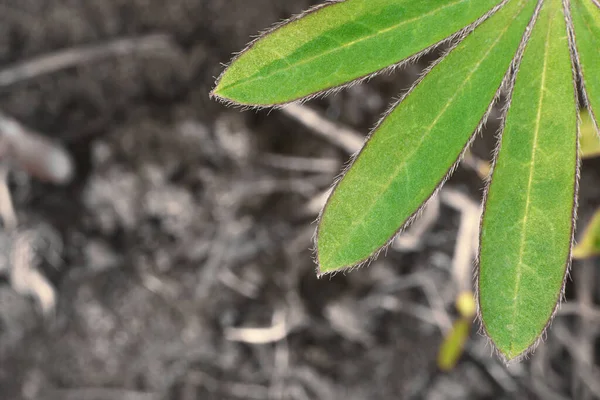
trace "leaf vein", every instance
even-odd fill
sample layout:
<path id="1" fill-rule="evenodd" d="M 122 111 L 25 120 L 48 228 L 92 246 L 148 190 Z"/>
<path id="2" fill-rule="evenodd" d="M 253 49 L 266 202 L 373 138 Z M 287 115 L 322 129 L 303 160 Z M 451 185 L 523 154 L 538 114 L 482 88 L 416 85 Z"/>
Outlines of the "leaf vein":
<path id="1" fill-rule="evenodd" d="M 506 24 L 503 31 L 499 34 L 492 45 L 488 48 L 486 52 L 473 68 L 451 98 L 448 101 L 421 137 L 418 143 L 404 159 L 404 161 L 395 168 L 389 180 L 382 185 L 376 184 L 384 190 L 387 190 L 392 183 L 397 177 L 407 164 L 415 155 L 425 140 L 431 133 L 433 129 L 439 120 L 446 112 L 450 107 L 463 88 L 469 84 L 472 77 L 478 70 L 481 65 L 493 51 L 509 29 L 511 25 L 512 21 L 516 20 L 520 13 L 516 13 L 510 23 Z M 344 245 L 348 243 L 357 229 L 364 224 L 366 218 L 354 218 L 350 226 L 349 232 L 345 236 L 346 240 L 342 241 Z M 377 203 L 378 198 L 373 195 L 373 200 L 370 201 L 363 216 L 369 214 L 373 209 Z"/>
<path id="2" fill-rule="evenodd" d="M 525 199 L 525 209 L 522 224 L 519 252 L 519 257 L 516 268 L 515 286 L 513 298 L 516 299 L 520 290 L 523 270 L 530 270 L 529 266 L 525 264 L 524 259 L 527 235 L 527 226 L 531 205 L 531 194 L 532 190 L 536 159 L 544 100 L 546 91 L 546 84 L 548 64 L 550 35 L 552 31 L 552 25 L 555 19 L 551 19 L 550 25 L 547 29 L 546 39 L 539 93 L 539 99 L 536 117 L 532 146 L 532 153 Z M 514 324 L 517 318 L 517 305 L 513 303 L 512 322 Z M 514 346 L 516 333 L 513 330 L 511 341 L 511 353 L 515 351 Z"/>
<path id="3" fill-rule="evenodd" d="M 274 75 L 299 66 L 305 65 L 317 59 L 343 50 L 354 45 L 399 28 L 410 23 L 416 22 L 425 18 L 433 15 L 445 9 L 450 8 L 465 2 L 469 0 L 457 0 L 457 1 L 444 5 L 425 14 L 420 15 L 411 19 L 404 21 L 381 30 L 373 30 L 374 33 L 346 43 L 339 46 L 305 59 L 293 65 L 288 63 L 288 67 L 279 69 L 267 75 L 262 76 L 260 75 L 250 78 L 244 80 L 240 80 L 224 87 L 220 90 L 231 89 L 244 84 L 248 84 L 263 79 L 267 79 Z M 280 58 L 285 60 L 285 57 Z"/>

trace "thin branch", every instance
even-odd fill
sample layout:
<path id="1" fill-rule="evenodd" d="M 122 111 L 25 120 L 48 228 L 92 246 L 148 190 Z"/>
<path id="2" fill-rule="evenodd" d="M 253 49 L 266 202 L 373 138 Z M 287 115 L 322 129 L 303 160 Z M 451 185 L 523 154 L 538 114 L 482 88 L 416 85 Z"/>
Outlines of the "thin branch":
<path id="1" fill-rule="evenodd" d="M 11 194 L 8 185 L 8 168 L 3 165 L 0 168 L 0 216 L 2 219 L 5 231 L 12 231 L 17 228 L 18 222 L 17 216 L 15 212 Z"/>
<path id="2" fill-rule="evenodd" d="M 439 220 L 441 202 L 439 196 L 434 196 L 423 210 L 421 216 L 414 221 L 412 225 L 405 231 L 395 239 L 392 245 L 393 248 L 400 251 L 409 251 L 416 250 L 421 244 L 424 236 L 433 226 Z"/>
<path id="3" fill-rule="evenodd" d="M 336 160 L 331 158 L 313 158 L 290 156 L 275 154 L 267 154 L 261 157 L 261 163 L 271 167 L 290 171 L 301 172 L 332 173 L 334 174 L 338 172 L 341 164 Z"/>
<path id="4" fill-rule="evenodd" d="M 578 343 L 579 338 L 570 333 L 564 325 L 554 324 L 552 333 L 576 361 L 586 359 L 588 355 L 581 353 L 586 350 L 581 348 Z M 578 377 L 591 393 L 593 398 L 600 398 L 600 370 L 593 364 L 579 370 L 580 374 Z"/>
<path id="5" fill-rule="evenodd" d="M 600 309 L 593 307 L 589 307 L 585 308 L 581 307 L 578 303 L 574 302 L 568 302 L 561 305 L 556 315 L 562 316 L 571 315 L 584 316 L 588 319 L 594 321 L 596 325 L 600 324 Z"/>
<path id="6" fill-rule="evenodd" d="M 33 263 L 34 251 L 31 244 L 32 239 L 25 232 L 17 236 L 13 245 L 11 257 L 10 283 L 14 290 L 23 295 L 31 295 L 35 297 L 41 306 L 43 313 L 47 315 L 54 311 L 56 303 L 56 294 L 54 288 L 50 283 L 35 267 Z"/>
<path id="7" fill-rule="evenodd" d="M 233 290 L 241 295 L 251 299 L 256 299 L 259 292 L 259 286 L 253 283 L 246 280 L 241 279 L 235 274 L 226 266 L 222 270 L 218 276 L 218 279 L 227 287 Z"/>
<path id="8" fill-rule="evenodd" d="M 357 152 L 364 144 L 365 138 L 353 130 L 340 124 L 337 124 L 324 117 L 319 113 L 303 105 L 293 103 L 280 110 L 297 121 L 315 133 L 351 154 Z"/>
<path id="9" fill-rule="evenodd" d="M 413 316 L 438 327 L 440 331 L 444 334 L 450 330 L 452 326 L 452 321 L 446 309 L 447 304 L 441 296 L 432 279 L 428 278 L 423 272 L 419 272 L 386 283 L 380 286 L 375 294 L 366 298 L 365 300 L 369 308 L 382 308 L 389 311 L 402 312 Z M 425 296 L 427 300 L 429 307 L 420 304 L 400 302 L 392 293 L 395 293 L 412 288 L 420 288 Z"/>
<path id="10" fill-rule="evenodd" d="M 249 400 L 260 400 L 269 398 L 269 391 L 268 387 L 261 385 L 219 380 L 203 372 L 195 370 L 188 373 L 186 376 L 187 381 L 197 386 L 205 387 L 209 391 L 213 393 L 226 393 L 231 396 L 242 399 Z"/>
<path id="11" fill-rule="evenodd" d="M 44 394 L 40 399 L 49 400 L 158 400 L 161 398 L 158 394 L 118 389 L 100 388 L 79 388 L 77 389 L 70 389 L 52 390 Z"/>
<path id="12" fill-rule="evenodd" d="M 272 326 L 264 328 L 227 328 L 225 331 L 225 336 L 227 340 L 252 344 L 263 344 L 276 343 L 288 336 L 289 330 L 288 324 L 286 322 L 286 314 L 282 311 L 276 311 L 273 317 Z"/>
<path id="13" fill-rule="evenodd" d="M 585 384 L 585 373 L 594 365 L 594 349 L 595 333 L 593 328 L 594 322 L 590 320 L 587 314 L 583 312 L 578 315 L 580 315 L 579 323 L 576 330 L 576 335 L 577 339 L 574 344 L 578 349 L 572 353 L 575 360 L 575 365 L 572 371 L 572 392 L 579 398 L 583 400 L 592 398 Z M 594 304 L 595 267 L 592 261 L 584 260 L 577 270 L 575 276 L 577 287 L 577 306 L 584 310 L 592 309 Z"/>
<path id="14" fill-rule="evenodd" d="M 476 256 L 478 247 L 479 222 L 481 213 L 481 207 L 466 195 L 456 190 L 446 188 L 441 191 L 442 201 L 453 208 L 460 212 L 461 218 L 452 263 L 452 274 L 461 291 L 472 291 L 471 280 L 473 262 Z"/>
<path id="15" fill-rule="evenodd" d="M 25 127 L 17 121 L 1 113 L 0 114 L 0 141 L 2 144 L 2 156 L 13 161 L 30 174 L 36 178 L 58 184 L 64 184 L 70 181 L 74 173 L 74 163 L 69 153 L 61 146 L 47 138 Z"/>
<path id="16" fill-rule="evenodd" d="M 451 328 L 451 322 L 440 318 L 440 314 L 435 312 L 432 308 L 417 303 L 398 300 L 395 296 L 387 295 L 379 298 L 379 306 L 383 309 L 392 312 L 400 312 L 409 315 L 426 323 L 437 327 L 444 336 Z"/>
<path id="17" fill-rule="evenodd" d="M 173 43 L 168 35 L 160 34 L 152 34 L 145 36 L 120 39 L 97 45 L 71 48 L 15 64 L 7 68 L 0 70 L 0 87 L 7 87 L 36 77 L 53 73 L 57 71 L 83 64 L 90 64 L 111 57 L 139 52 L 151 52 L 173 47 Z"/>

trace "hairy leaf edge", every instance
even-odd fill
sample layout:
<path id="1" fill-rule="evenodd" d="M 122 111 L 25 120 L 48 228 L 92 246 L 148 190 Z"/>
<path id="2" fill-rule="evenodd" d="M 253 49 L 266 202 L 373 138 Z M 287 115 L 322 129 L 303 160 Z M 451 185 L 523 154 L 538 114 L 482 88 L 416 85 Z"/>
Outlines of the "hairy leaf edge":
<path id="1" fill-rule="evenodd" d="M 318 238 L 321 219 L 329 204 L 329 200 L 340 182 L 352 166 L 372 136 L 387 117 L 407 97 L 435 66 L 445 59 L 448 54 L 457 47 L 464 38 L 473 32 L 481 23 L 469 26 L 463 37 L 452 44 L 443 54 L 424 70 L 412 86 L 395 101 L 382 116 L 369 133 L 361 149 L 352 155 L 341 172 L 335 179 L 330 190 L 326 203 L 316 219 L 317 227 L 313 236 L 313 258 L 317 266 L 316 273 L 318 277 L 331 276 L 352 271 L 368 265 L 377 259 L 382 252 L 386 251 L 396 238 L 404 232 L 415 220 L 419 218 L 432 199 L 437 195 L 443 186 L 456 170 L 475 138 L 480 134 L 488 119 L 490 114 L 503 92 L 510 89 L 514 83 L 512 72 L 516 67 L 515 63 L 519 55 L 525 47 L 532 25 L 537 18 L 543 0 L 538 0 L 538 4 L 530 22 L 525 30 L 523 38 L 511 63 L 488 108 L 483 115 L 477 127 L 467 141 L 459 155 L 442 179 L 438 183 L 432 193 L 421 205 L 398 229 L 385 244 L 366 258 L 352 265 L 345 266 L 332 271 L 321 272 L 318 255 Z M 493 11 L 496 12 L 511 0 L 505 0 Z"/>
<path id="2" fill-rule="evenodd" d="M 600 122 L 594 112 L 589 101 L 585 83 L 585 79 L 581 65 L 574 26 L 571 11 L 571 0 L 566 0 L 569 8 L 565 11 L 567 16 L 568 32 L 572 55 L 574 59 L 575 76 L 580 80 L 581 84 L 580 92 L 585 106 L 589 113 L 597 134 L 600 136 Z M 600 1 L 596 0 L 591 0 L 593 4 L 600 8 Z"/>
<path id="3" fill-rule="evenodd" d="M 215 91 L 221 79 L 233 63 L 237 61 L 239 57 L 252 48 L 256 42 L 273 33 L 281 28 L 306 16 L 329 6 L 344 2 L 347 0 L 326 0 L 326 2 L 321 4 L 316 5 L 301 13 L 294 15 L 288 19 L 276 23 L 271 27 L 261 32 L 242 50 L 236 53 L 229 63 L 224 64 L 224 69 L 215 81 L 214 87 L 208 96 L 227 106 L 238 107 L 243 111 L 252 110 L 259 110 L 267 108 L 280 109 L 289 104 L 296 103 L 300 104 L 314 99 L 326 97 L 337 93 L 348 88 L 370 80 L 376 76 L 383 74 L 390 73 L 405 66 L 416 62 L 422 57 L 430 53 L 440 46 L 450 43 L 452 49 L 461 41 L 465 39 L 474 29 L 480 25 L 504 6 L 510 0 L 503 0 L 475 21 L 440 41 L 435 43 L 419 52 L 397 62 L 372 73 L 357 78 L 346 83 L 316 92 L 309 95 L 281 103 L 269 104 L 244 104 L 218 95 Z"/>
<path id="4" fill-rule="evenodd" d="M 480 303 L 479 279 L 481 246 L 481 240 L 479 240 L 477 256 L 475 260 L 474 276 L 475 284 L 475 295 L 477 307 L 476 320 L 479 326 L 478 334 L 484 336 L 495 354 L 507 365 L 517 364 L 529 357 L 544 340 L 560 305 L 565 299 L 564 289 L 570 274 L 572 249 L 574 245 L 575 224 L 577 219 L 578 197 L 581 159 L 579 141 L 580 119 L 578 106 L 575 111 L 577 113 L 576 170 L 574 184 L 574 197 L 571 228 L 571 242 L 566 262 L 566 266 L 560 293 L 555 306 L 544 328 L 536 340 L 524 351 L 516 357 L 509 359 L 498 349 L 488 333 L 487 329 L 483 320 Z M 507 98 L 507 102 L 503 110 L 502 122 L 496 134 L 497 142 L 493 152 L 491 167 L 485 185 L 482 202 L 483 207 L 479 227 L 480 231 L 479 235 L 480 239 L 484 220 L 484 211 L 496 163 L 501 146 L 501 141 L 511 103 L 514 86 L 523 54 L 533 30 L 533 24 L 527 31 L 527 38 L 525 44 L 520 50 L 519 59 L 513 74 L 511 85 Z M 575 100 L 578 105 L 577 92 L 578 93 L 575 77 L 577 65 L 572 45 L 570 46 L 573 80 L 573 84 L 575 88 Z M 569 22 L 571 16 L 569 12 L 570 0 L 563 0 L 563 11 L 567 24 L 567 33 L 570 39 Z M 539 0 L 534 16 L 536 21 L 544 1 Z"/>

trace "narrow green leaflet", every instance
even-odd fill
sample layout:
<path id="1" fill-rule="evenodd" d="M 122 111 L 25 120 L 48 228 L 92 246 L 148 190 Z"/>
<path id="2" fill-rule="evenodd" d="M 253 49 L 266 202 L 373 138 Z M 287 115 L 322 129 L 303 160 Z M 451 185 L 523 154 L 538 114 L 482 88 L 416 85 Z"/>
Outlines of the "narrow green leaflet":
<path id="1" fill-rule="evenodd" d="M 597 211 L 589 224 L 584 231 L 581 240 L 573 250 L 573 258 L 582 259 L 596 256 L 600 256 L 600 211 Z"/>
<path id="2" fill-rule="evenodd" d="M 438 368 L 442 371 L 450 371 L 456 366 L 464 352 L 465 343 L 469 337 L 473 318 L 476 313 L 476 306 L 472 291 L 464 291 L 457 296 L 456 307 L 461 317 L 455 321 L 452 328 L 445 336 L 444 340 L 441 345 L 438 353 L 437 362 Z"/>
<path id="3" fill-rule="evenodd" d="M 600 6 L 592 0 L 571 0 L 571 11 L 576 40 L 576 46 L 578 54 L 586 92 L 592 111 L 592 115 L 596 117 L 596 122 L 600 125 L 599 117 L 600 119 Z"/>
<path id="4" fill-rule="evenodd" d="M 325 273 L 356 265 L 369 259 L 413 216 L 442 182 L 479 126 L 513 59 L 536 7 L 536 0 L 511 0 L 493 16 L 481 25 L 429 73 L 414 89 L 384 120 L 375 130 L 350 169 L 336 187 L 324 210 L 317 235 L 317 254 L 320 272 Z"/>
<path id="5" fill-rule="evenodd" d="M 471 327 L 471 321 L 465 318 L 461 318 L 456 321 L 442 343 L 438 352 L 437 363 L 439 369 L 443 371 L 451 371 L 457 364 L 464 351 L 464 347 L 469 335 Z"/>
<path id="6" fill-rule="evenodd" d="M 482 223 L 479 274 L 479 306 L 484 327 L 499 352 L 508 360 L 518 357 L 532 348 L 549 323 L 560 297 L 569 260 L 572 238 L 577 161 L 577 110 L 567 29 L 561 0 L 545 0 L 522 60 L 514 88 L 513 96 L 492 177 Z"/>
<path id="7" fill-rule="evenodd" d="M 268 105 L 281 104 L 309 96 L 367 76 L 417 54 L 457 32 L 477 20 L 501 2 L 500 0 L 431 0 L 425 1 L 403 0 L 347 0 L 340 2 L 332 2 L 314 9 L 301 18 L 295 19 L 265 35 L 237 57 L 219 79 L 212 95 L 237 103 L 248 105 Z"/>

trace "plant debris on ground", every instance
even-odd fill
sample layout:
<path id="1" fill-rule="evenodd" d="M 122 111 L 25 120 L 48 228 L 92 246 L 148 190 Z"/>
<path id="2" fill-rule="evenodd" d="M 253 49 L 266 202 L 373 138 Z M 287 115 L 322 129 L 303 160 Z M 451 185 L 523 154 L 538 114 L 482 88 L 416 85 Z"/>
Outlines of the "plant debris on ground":
<path id="1" fill-rule="evenodd" d="M 0 235 L 0 399 L 70 400 L 323 399 L 591 399 L 600 395 L 598 382 L 600 274 L 594 259 L 573 264 L 566 302 L 546 340 L 530 360 L 507 368 L 492 357 L 484 339 L 473 328 L 462 358 L 452 371 L 441 373 L 436 364 L 438 349 L 458 315 L 453 303 L 462 288 L 455 278 L 456 244 L 465 220 L 455 197 L 479 202 L 483 185 L 474 160 L 489 158 L 498 121 L 492 120 L 473 148 L 474 159 L 463 165 L 447 185 L 451 191 L 423 229 L 397 242 L 383 259 L 350 274 L 317 279 L 310 246 L 320 202 L 357 141 L 338 132 L 341 128 L 367 132 L 395 95 L 408 87 L 438 53 L 422 58 L 418 63 L 295 110 L 241 113 L 210 101 L 208 94 L 223 63 L 258 30 L 313 5 L 316 1 L 238 0 L 115 0 L 108 2 L 82 2 L 66 0 L 0 0 L 0 112 L 63 147 L 73 159 L 74 177 L 66 186 L 40 180 L 17 163 L 9 163 L 8 185 L 18 224 Z M 600 202 L 599 159 L 589 159 L 582 165 L 580 228 L 588 222 Z M 10 272 L 19 253 L 53 293 L 53 306 L 46 310 L 34 284 L 27 295 L 15 288 Z M 323 121 L 331 122 L 332 131 L 322 133 Z"/>

